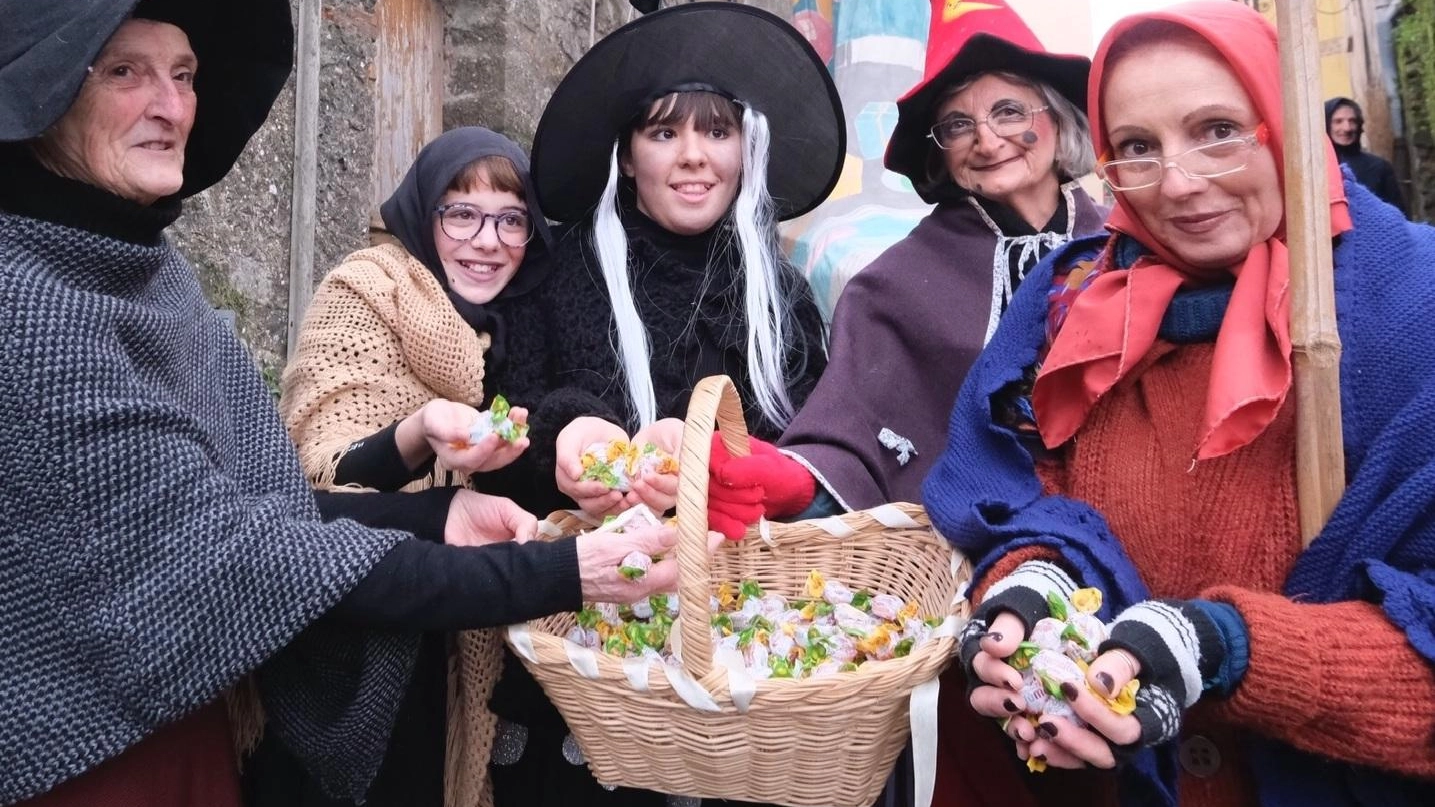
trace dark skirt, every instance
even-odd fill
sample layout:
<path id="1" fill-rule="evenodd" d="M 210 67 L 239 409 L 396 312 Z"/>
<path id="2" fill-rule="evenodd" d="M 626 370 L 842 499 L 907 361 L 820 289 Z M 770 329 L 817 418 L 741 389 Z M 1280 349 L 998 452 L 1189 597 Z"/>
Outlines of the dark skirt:
<path id="1" fill-rule="evenodd" d="M 241 807 L 240 790 L 227 714 L 223 702 L 216 702 L 162 728 L 117 756 L 38 797 L 19 803 L 19 807 Z"/>
<path id="2" fill-rule="evenodd" d="M 668 800 L 664 794 L 628 788 L 606 789 L 594 779 L 569 736 L 567 725 L 537 683 L 511 652 L 506 652 L 503 672 L 490 702 L 490 709 L 510 728 L 506 733 L 501 725 L 490 769 L 495 807 L 568 807 L 575 804 L 590 807 L 664 807 Z"/>
<path id="3" fill-rule="evenodd" d="M 421 641 L 413 672 L 395 721 L 385 758 L 364 802 L 365 807 L 443 807 L 447 701 L 447 650 L 445 633 L 425 633 Z M 355 801 L 328 797 L 294 754 L 269 730 L 257 749 L 246 759 L 243 772 L 244 801 L 248 807 L 353 807 Z"/>

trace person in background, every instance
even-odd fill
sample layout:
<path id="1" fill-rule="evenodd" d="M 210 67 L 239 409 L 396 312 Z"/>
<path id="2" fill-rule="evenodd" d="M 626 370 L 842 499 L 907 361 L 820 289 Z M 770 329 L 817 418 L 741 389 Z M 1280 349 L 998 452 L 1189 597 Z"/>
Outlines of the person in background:
<path id="1" fill-rule="evenodd" d="M 0 803 L 38 807 L 109 804 L 238 806 L 241 796 L 231 728 L 223 694 L 252 674 L 265 716 L 265 741 L 285 745 L 327 793 L 357 802 L 383 787 L 386 750 L 422 631 L 483 627 L 576 608 L 584 598 L 631 600 L 676 584 L 675 561 L 661 562 L 637 585 L 617 573 L 626 551 L 663 553 L 675 542 L 670 530 L 520 543 L 537 525 L 510 501 L 452 488 L 413 494 L 320 494 L 313 493 L 247 349 L 204 299 L 194 270 L 163 235 L 188 198 L 224 178 L 289 77 L 294 39 L 288 1 L 219 5 L 167 0 L 124 2 L 0 0 L 0 291 L 9 304 L 0 320 L 6 383 L 0 393 L 0 462 L 10 483 L 0 495 L 5 527 L 0 542 L 0 643 L 5 649 L 0 694 L 7 706 L 0 741 Z"/>
<path id="2" fill-rule="evenodd" d="M 1037 778 L 1091 785 L 1095 799 L 1058 794 L 1048 804 L 1316 805 L 1429 804 L 1435 796 L 1435 503 L 1428 479 L 1435 470 L 1435 358 L 1423 339 L 1435 298 L 1435 229 L 1410 223 L 1357 182 L 1343 180 L 1333 149 L 1299 157 L 1326 173 L 1329 197 L 1311 211 L 1329 219 L 1333 242 L 1335 310 L 1342 348 L 1339 393 L 1347 487 L 1324 528 L 1305 548 L 1298 516 L 1289 252 L 1281 75 L 1275 30 L 1263 16 L 1242 4 L 1203 0 L 1127 17 L 1110 28 L 1093 58 L 1089 107 L 1099 173 L 1117 197 L 1107 236 L 1073 242 L 1036 267 L 958 395 L 947 448 L 923 488 L 934 526 L 974 561 L 974 611 L 960 641 L 973 710 L 1002 724 L 1020 758 L 1049 769 Z M 1010 658 L 1054 600 L 1070 600 L 1078 586 L 1100 589 L 1109 633 L 1081 677 L 1052 686 L 1080 721 L 1045 712 L 1033 716 Z M 1107 704 L 1138 680 L 1129 713 Z"/>
<path id="3" fill-rule="evenodd" d="M 1364 119 L 1361 107 L 1350 98 L 1336 97 L 1325 102 L 1326 130 L 1341 164 L 1348 166 L 1359 182 L 1370 190 L 1379 198 L 1404 212 L 1405 201 L 1392 165 L 1381 157 L 1363 149 L 1361 142 L 1363 135 Z"/>

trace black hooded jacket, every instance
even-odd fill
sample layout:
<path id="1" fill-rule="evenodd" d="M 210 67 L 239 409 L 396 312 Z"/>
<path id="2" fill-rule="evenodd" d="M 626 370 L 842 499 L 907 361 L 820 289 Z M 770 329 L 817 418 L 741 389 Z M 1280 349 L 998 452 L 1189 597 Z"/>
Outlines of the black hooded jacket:
<path id="1" fill-rule="evenodd" d="M 1363 133 L 1364 118 L 1360 106 L 1350 98 L 1337 97 L 1327 101 L 1325 105 L 1325 115 L 1327 134 L 1331 132 L 1331 122 L 1337 110 L 1342 107 L 1351 107 L 1355 112 L 1357 128 L 1354 142 L 1349 145 L 1342 145 L 1331 140 L 1340 163 L 1349 167 L 1357 180 L 1384 201 L 1404 212 L 1405 202 L 1391 163 L 1376 155 L 1363 150 L 1360 144 Z"/>

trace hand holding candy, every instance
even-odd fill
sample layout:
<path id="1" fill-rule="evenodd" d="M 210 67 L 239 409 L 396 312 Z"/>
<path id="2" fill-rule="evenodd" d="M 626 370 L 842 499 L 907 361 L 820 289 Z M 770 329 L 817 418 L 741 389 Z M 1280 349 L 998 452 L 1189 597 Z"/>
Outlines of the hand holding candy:
<path id="1" fill-rule="evenodd" d="M 444 399 L 432 399 L 402 421 L 395 432 L 395 441 L 407 465 L 411 470 L 419 467 L 431 454 L 446 468 L 465 473 L 490 471 L 508 465 L 529 446 L 526 436 L 510 442 L 493 433 L 478 440 L 473 440 L 473 425 L 489 415 L 464 404 Z M 509 411 L 509 417 L 514 424 L 526 424 L 527 409 L 514 408 Z"/>
<path id="2" fill-rule="evenodd" d="M 626 440 L 628 436 L 622 428 L 604 419 L 595 417 L 580 417 L 565 426 L 558 436 L 556 446 L 555 480 L 560 491 L 574 500 L 582 510 L 597 517 L 626 510 L 632 503 L 625 500 L 624 494 L 611 488 L 600 481 L 582 479 L 584 472 L 581 457 L 586 447 L 594 443 L 615 440 Z"/>
<path id="3" fill-rule="evenodd" d="M 511 500 L 466 489 L 462 489 L 456 492 L 449 508 L 444 535 L 445 543 L 453 545 L 474 546 L 511 540 L 520 544 L 536 537 L 538 520 Z"/>
<path id="4" fill-rule="evenodd" d="M 679 475 L 672 473 L 662 473 L 646 470 L 630 482 L 630 488 L 625 497 L 628 507 L 641 503 L 658 513 L 667 512 L 676 506 Z M 651 444 L 675 459 L 679 455 L 685 424 L 681 419 L 666 418 L 654 422 L 633 435 L 631 442 L 640 446 Z"/>
<path id="5" fill-rule="evenodd" d="M 645 599 L 652 594 L 677 589 L 677 559 L 665 557 L 653 563 L 641 576 L 631 578 L 621 573 L 620 568 L 633 552 L 653 558 L 666 555 L 676 546 L 677 532 L 672 526 L 642 526 L 619 533 L 587 533 L 577 537 L 578 558 L 583 600 L 589 602 L 630 603 Z"/>

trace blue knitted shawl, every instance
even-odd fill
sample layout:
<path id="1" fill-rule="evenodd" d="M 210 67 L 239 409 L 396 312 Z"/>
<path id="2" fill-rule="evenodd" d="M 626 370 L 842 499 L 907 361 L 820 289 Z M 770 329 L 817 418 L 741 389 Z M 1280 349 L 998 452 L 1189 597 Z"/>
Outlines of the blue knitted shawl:
<path id="1" fill-rule="evenodd" d="M 1409 222 L 1345 174 L 1345 186 L 1355 229 L 1339 238 L 1334 251 L 1336 310 L 1342 343 L 1341 396 L 1348 488 L 1324 530 L 1298 559 L 1285 585 L 1285 593 L 1312 602 L 1377 601 L 1423 657 L 1435 662 L 1435 516 L 1435 443 L 1435 348 L 1426 335 L 1435 303 L 1435 228 Z M 1035 363 L 1043 343 L 1053 268 L 1096 255 L 1104 244 L 1104 237 L 1072 242 L 1043 261 L 1020 288 L 994 336 L 965 381 L 952 414 L 947 448 L 924 484 L 924 500 L 934 526 L 974 561 L 979 580 L 1002 555 L 1029 545 L 1057 551 L 1081 584 L 1104 589 L 1103 620 L 1150 594 L 1100 512 L 1077 499 L 1043 495 L 1032 458 L 1015 433 L 993 421 L 991 397 Z M 1385 772 L 1328 762 L 1269 741 L 1256 741 L 1250 752 L 1264 805 L 1435 804 L 1434 789 Z M 1175 803 L 1175 768 L 1169 746 L 1161 754 L 1143 753 L 1124 771 L 1121 786 L 1123 804 Z"/>

